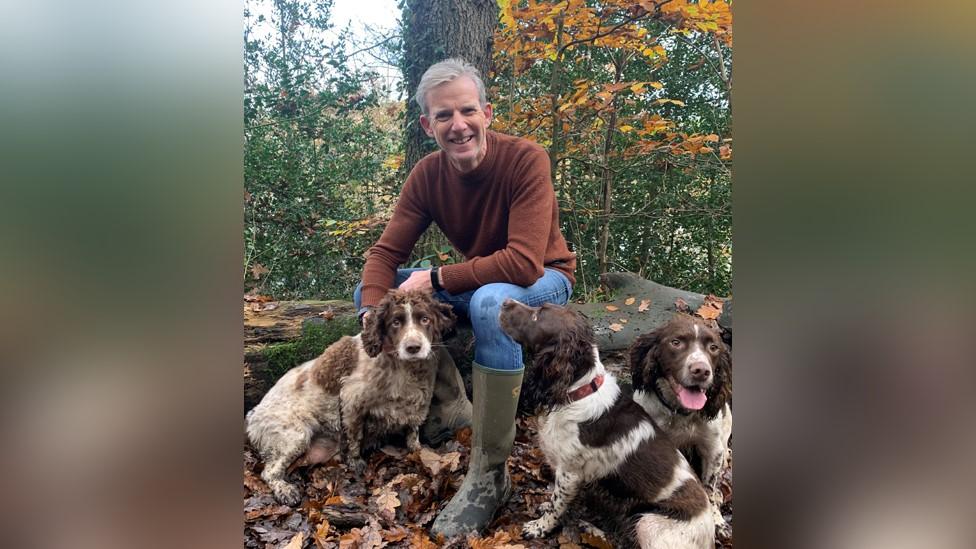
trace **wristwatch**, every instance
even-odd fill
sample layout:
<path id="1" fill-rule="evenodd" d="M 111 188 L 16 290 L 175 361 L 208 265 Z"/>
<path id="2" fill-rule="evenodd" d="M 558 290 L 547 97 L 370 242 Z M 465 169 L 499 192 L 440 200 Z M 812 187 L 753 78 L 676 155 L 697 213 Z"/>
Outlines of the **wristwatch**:
<path id="1" fill-rule="evenodd" d="M 434 291 L 437 292 L 444 290 L 443 286 L 439 283 L 439 267 L 433 267 L 430 271 L 430 277 L 432 286 Z"/>

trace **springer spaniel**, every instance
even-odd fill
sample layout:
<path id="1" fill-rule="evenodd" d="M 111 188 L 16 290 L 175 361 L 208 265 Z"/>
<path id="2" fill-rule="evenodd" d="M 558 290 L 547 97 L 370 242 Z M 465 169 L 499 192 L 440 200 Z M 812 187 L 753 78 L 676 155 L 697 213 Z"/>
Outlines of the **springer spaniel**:
<path id="1" fill-rule="evenodd" d="M 336 446 L 336 439 L 345 436 L 347 443 L 347 462 L 359 473 L 366 466 L 360 454 L 363 440 L 374 442 L 385 434 L 406 431 L 408 449 L 419 450 L 418 430 L 428 414 L 440 352 L 434 348 L 456 320 L 450 307 L 425 292 L 390 290 L 367 319 L 363 331 L 355 337 L 346 336 L 331 345 L 318 357 L 288 371 L 246 416 L 246 431 L 249 439 L 265 461 L 262 477 L 282 504 L 296 505 L 302 498 L 298 488 L 285 480 L 289 465 L 303 454 L 319 456 L 309 461 L 322 461 L 329 445 Z"/>
<path id="2" fill-rule="evenodd" d="M 731 434 L 732 421 L 730 405 L 731 393 L 731 356 L 718 331 L 700 319 L 686 314 L 677 314 L 671 321 L 650 333 L 636 339 L 630 350 L 630 366 L 633 377 L 634 398 L 689 457 L 694 454 L 701 458 L 700 477 L 709 494 L 716 523 L 722 532 L 728 534 L 729 528 L 720 511 L 723 499 L 720 487 L 720 476 L 728 458 L 728 444 Z"/>
<path id="3" fill-rule="evenodd" d="M 534 354 L 534 363 L 528 370 L 524 395 L 529 402 L 542 402 L 544 412 L 539 428 L 539 440 L 542 451 L 555 470 L 555 483 L 551 502 L 546 503 L 542 517 L 524 524 L 523 533 L 526 537 L 541 537 L 551 532 L 583 484 L 598 481 L 608 489 L 635 503 L 634 535 L 641 548 L 666 548 L 711 549 L 714 545 L 714 525 L 706 493 L 688 463 L 664 432 L 658 429 L 651 418 L 633 399 L 622 392 L 614 376 L 606 371 L 599 358 L 592 329 L 579 313 L 551 304 L 533 308 L 510 299 L 503 303 L 500 322 L 504 331 Z"/>

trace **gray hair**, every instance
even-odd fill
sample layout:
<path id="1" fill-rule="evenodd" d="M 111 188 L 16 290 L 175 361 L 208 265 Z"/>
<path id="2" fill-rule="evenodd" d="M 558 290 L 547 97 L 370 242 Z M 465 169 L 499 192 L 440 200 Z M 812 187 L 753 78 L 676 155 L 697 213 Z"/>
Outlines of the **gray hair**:
<path id="1" fill-rule="evenodd" d="M 415 95 L 415 99 L 421 108 L 423 115 L 428 116 L 429 110 L 426 100 L 427 93 L 433 88 L 442 84 L 450 82 L 461 76 L 466 76 L 472 79 L 478 91 L 480 105 L 484 107 L 487 103 L 486 89 L 479 72 L 473 65 L 460 58 L 451 58 L 439 62 L 428 68 L 422 76 Z"/>

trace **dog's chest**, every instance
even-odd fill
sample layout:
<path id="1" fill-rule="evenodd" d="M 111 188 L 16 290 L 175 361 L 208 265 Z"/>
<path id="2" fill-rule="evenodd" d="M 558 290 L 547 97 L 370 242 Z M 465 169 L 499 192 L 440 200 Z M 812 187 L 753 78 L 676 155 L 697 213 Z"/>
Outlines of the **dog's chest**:
<path id="1" fill-rule="evenodd" d="M 427 414 L 432 393 L 436 368 L 434 364 L 425 363 L 391 368 L 372 368 L 358 371 L 344 382 L 339 397 L 345 402 L 357 402 L 363 407 L 367 416 L 383 423 L 406 425 L 421 423 Z"/>

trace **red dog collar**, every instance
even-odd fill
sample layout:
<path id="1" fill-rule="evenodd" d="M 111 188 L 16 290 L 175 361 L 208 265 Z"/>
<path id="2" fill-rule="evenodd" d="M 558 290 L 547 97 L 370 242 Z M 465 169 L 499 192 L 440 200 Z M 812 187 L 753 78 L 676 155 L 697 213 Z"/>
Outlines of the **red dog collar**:
<path id="1" fill-rule="evenodd" d="M 597 391 L 597 390 L 602 384 L 604 380 L 604 375 L 600 374 L 593 379 L 589 384 L 580 387 L 573 391 L 568 393 L 569 398 L 571 402 L 579 400 Z"/>

